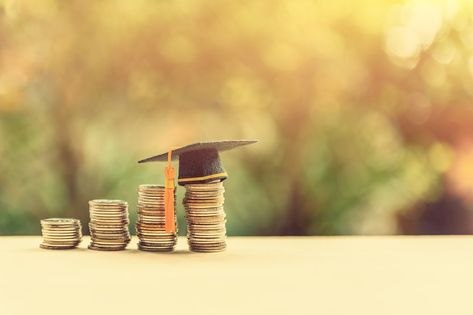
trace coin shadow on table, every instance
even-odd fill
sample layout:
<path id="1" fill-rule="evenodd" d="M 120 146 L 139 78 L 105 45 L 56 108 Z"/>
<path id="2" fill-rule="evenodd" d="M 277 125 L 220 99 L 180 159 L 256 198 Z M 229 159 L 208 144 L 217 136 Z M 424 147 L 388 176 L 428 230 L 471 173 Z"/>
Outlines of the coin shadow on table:
<path id="1" fill-rule="evenodd" d="M 48 249 L 40 248 L 39 246 L 37 247 L 30 247 L 26 249 L 27 251 L 42 252 L 82 252 L 89 251 L 89 249 L 87 248 L 78 247 L 71 249 Z"/>
<path id="2" fill-rule="evenodd" d="M 125 253 L 130 254 L 141 254 L 158 255 L 187 255 L 194 254 L 194 253 L 188 250 L 182 249 L 180 249 L 168 252 L 159 252 L 143 251 L 138 249 L 132 248 L 125 250 Z"/>
<path id="3" fill-rule="evenodd" d="M 175 250 L 169 253 L 169 254 L 178 255 L 190 255 L 194 253 L 188 250 L 182 249 L 177 249 L 179 250 Z"/>

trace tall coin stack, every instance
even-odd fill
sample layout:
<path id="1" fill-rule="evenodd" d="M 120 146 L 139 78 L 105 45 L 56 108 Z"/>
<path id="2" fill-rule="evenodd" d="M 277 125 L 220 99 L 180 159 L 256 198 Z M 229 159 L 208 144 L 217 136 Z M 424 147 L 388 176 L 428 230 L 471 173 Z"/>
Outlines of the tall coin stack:
<path id="1" fill-rule="evenodd" d="M 136 226 L 137 235 L 139 239 L 138 248 L 144 251 L 172 251 L 176 245 L 177 239 L 177 219 L 175 215 L 175 232 L 171 233 L 167 233 L 165 229 L 165 209 L 164 205 L 165 187 L 158 185 L 147 184 L 145 185 L 140 185 L 138 193 L 137 221 Z M 174 189 L 174 200 L 176 199 Z"/>
<path id="2" fill-rule="evenodd" d="M 81 241 L 82 236 L 81 227 L 80 221 L 76 219 L 62 218 L 52 218 L 48 219 L 41 220 L 42 233 L 43 237 L 43 241 L 40 245 L 41 248 L 48 249 L 71 249 L 76 247 Z"/>
<path id="3" fill-rule="evenodd" d="M 187 231 L 188 242 L 191 250 L 198 252 L 215 252 L 224 250 L 226 247 L 226 215 L 224 211 L 224 191 L 223 182 L 211 182 L 213 183 L 193 184 L 185 185 L 186 189 L 186 193 L 183 202 L 186 211 Z"/>
<path id="4" fill-rule="evenodd" d="M 91 240 L 91 242 L 88 249 L 110 251 L 125 249 L 130 240 L 130 236 L 128 228 L 129 221 L 128 208 L 127 202 L 119 200 L 91 200 L 89 204 L 90 220 L 89 225 Z"/>

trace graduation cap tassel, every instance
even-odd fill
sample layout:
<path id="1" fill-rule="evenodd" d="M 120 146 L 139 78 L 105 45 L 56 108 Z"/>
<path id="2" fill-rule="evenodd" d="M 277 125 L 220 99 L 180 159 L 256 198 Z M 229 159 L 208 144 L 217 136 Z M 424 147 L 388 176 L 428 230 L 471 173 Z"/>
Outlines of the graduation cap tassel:
<path id="1" fill-rule="evenodd" d="M 165 229 L 167 233 L 175 233 L 175 211 L 174 206 L 175 200 L 174 202 L 175 179 L 175 170 L 172 166 L 172 149 L 169 149 L 168 154 L 168 164 L 165 170 L 165 225 Z"/>

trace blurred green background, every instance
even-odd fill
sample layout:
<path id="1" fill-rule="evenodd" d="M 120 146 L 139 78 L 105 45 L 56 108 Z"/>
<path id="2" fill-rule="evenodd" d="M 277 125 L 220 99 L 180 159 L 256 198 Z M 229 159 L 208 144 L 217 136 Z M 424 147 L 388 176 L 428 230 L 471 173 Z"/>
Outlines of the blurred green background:
<path id="1" fill-rule="evenodd" d="M 473 233 L 473 3 L 469 1 L 387 1 L 371 0 L 349 1 L 280 0 L 248 1 L 104 1 L 0 0 L 0 235 L 40 234 L 39 219 L 49 217 L 78 217 L 86 227 L 88 219 L 88 199 L 115 198 L 128 200 L 133 221 L 136 215 L 137 186 L 143 183 L 163 183 L 163 163 L 136 164 L 136 160 L 165 151 L 169 147 L 205 140 L 230 139 L 260 139 L 258 144 L 221 154 L 230 178 L 225 182 L 228 235 L 432 234 Z M 182 205 L 177 201 L 181 234 L 185 232 Z"/>

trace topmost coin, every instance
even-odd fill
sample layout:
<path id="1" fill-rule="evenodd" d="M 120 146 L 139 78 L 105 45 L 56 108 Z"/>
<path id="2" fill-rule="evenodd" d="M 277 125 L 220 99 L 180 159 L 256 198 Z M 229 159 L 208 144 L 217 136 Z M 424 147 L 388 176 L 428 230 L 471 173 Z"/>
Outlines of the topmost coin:
<path id="1" fill-rule="evenodd" d="M 159 190 L 164 189 L 166 188 L 162 185 L 152 184 L 143 184 L 139 185 L 139 187 L 140 191 L 141 189 L 145 190 L 147 189 L 154 190 Z"/>
<path id="2" fill-rule="evenodd" d="M 68 218 L 47 218 L 49 219 L 45 219 L 41 220 L 41 224 L 44 225 L 69 225 L 80 224 L 80 222 L 78 219 Z"/>
<path id="3" fill-rule="evenodd" d="M 117 206 L 116 205 L 122 206 L 126 206 L 128 205 L 126 201 L 118 200 L 99 199 L 95 199 L 97 200 L 93 200 L 89 201 L 89 205 L 95 206 L 105 205 L 103 206 L 109 205 Z"/>

